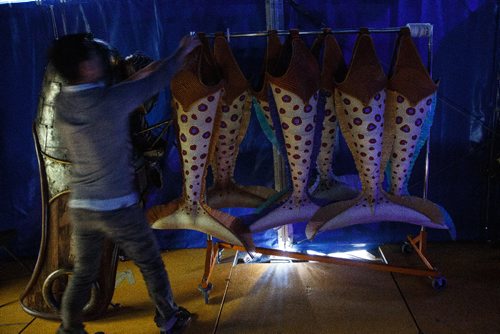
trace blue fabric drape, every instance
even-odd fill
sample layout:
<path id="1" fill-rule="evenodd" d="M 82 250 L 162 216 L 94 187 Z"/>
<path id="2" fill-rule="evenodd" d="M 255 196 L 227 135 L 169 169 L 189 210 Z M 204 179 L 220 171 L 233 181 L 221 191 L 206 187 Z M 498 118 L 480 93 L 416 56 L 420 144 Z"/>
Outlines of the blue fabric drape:
<path id="1" fill-rule="evenodd" d="M 10 228 L 18 229 L 18 238 L 13 246 L 17 254 L 36 254 L 39 245 L 41 215 L 39 177 L 30 126 L 35 118 L 46 59 L 46 49 L 55 37 L 68 33 L 87 31 L 115 46 L 123 56 L 139 51 L 155 59 L 165 57 L 175 49 L 180 38 L 191 31 L 216 32 L 230 28 L 232 32 L 265 31 L 265 0 L 232 1 L 110 0 L 47 1 L 0 6 L 1 105 L 0 138 L 0 231 Z M 485 229 L 494 230 L 499 223 L 485 220 L 485 211 L 489 144 L 494 129 L 490 123 L 494 113 L 498 50 L 498 0 L 470 0 L 457 2 L 452 0 L 431 0 L 417 1 L 405 0 L 383 1 L 355 0 L 351 1 L 287 0 L 284 4 L 284 27 L 315 31 L 323 26 L 342 28 L 402 26 L 410 22 L 427 22 L 434 25 L 433 77 L 440 80 L 435 120 L 431 132 L 431 148 L 429 198 L 448 210 L 455 222 L 459 239 L 476 240 L 491 238 Z M 273 186 L 272 149 L 254 116 L 242 146 L 236 169 L 236 178 L 240 183 Z M 331 242 L 400 242 L 407 233 L 416 232 L 415 226 L 385 223 L 368 226 L 357 226 L 323 234 L 313 243 L 306 243 L 308 248 L 321 248 L 321 244 Z M 261 68 L 265 46 L 265 37 L 232 39 L 231 44 L 246 75 L 253 81 Z M 181 189 L 180 166 L 171 134 L 168 154 L 163 162 L 165 187 L 151 194 L 148 205 L 165 202 L 178 196 Z M 205 235 L 192 231 L 156 231 L 162 248 L 204 247 Z M 387 71 L 394 47 L 395 34 L 374 35 L 378 54 Z M 148 115 L 150 124 L 170 117 L 168 92 L 163 92 L 154 110 Z M 348 150 L 343 145 L 336 154 L 338 175 L 354 173 Z M 417 162 L 409 187 L 411 193 L 421 195 L 423 183 L 423 160 L 421 156 Z M 355 35 L 338 35 L 338 39 L 346 58 L 350 60 Z M 256 236 L 256 242 L 261 245 L 274 246 L 277 233 L 269 231 Z M 430 236 L 434 240 L 449 240 L 445 232 L 431 231 Z M 426 62 L 426 40 L 418 39 L 417 44 Z M 296 240 L 303 239 L 303 224 L 296 224 Z"/>

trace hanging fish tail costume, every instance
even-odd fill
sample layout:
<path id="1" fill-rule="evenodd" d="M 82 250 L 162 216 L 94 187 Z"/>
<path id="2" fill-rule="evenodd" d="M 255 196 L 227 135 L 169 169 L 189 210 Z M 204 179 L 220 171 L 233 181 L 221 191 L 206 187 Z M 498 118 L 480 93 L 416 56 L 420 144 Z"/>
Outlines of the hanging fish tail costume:
<path id="1" fill-rule="evenodd" d="M 317 37 L 311 49 L 312 52 L 319 60 L 320 56 L 321 47 L 323 47 L 323 52 L 320 85 L 321 91 L 321 109 L 318 105 L 318 113 L 323 113 L 318 119 L 322 120 L 321 137 L 316 165 L 317 175 L 317 180 L 309 190 L 313 198 L 329 203 L 335 201 L 351 199 L 357 196 L 358 192 L 339 181 L 335 175 L 333 169 L 334 165 L 333 160 L 333 154 L 338 135 L 338 122 L 334 99 L 335 83 L 343 80 L 347 71 L 345 61 L 340 47 L 330 29 L 324 29 L 323 33 Z"/>
<path id="2" fill-rule="evenodd" d="M 261 128 L 266 136 L 274 146 L 278 145 L 274 131 L 274 126 L 271 115 L 269 101 L 269 72 L 273 70 L 278 62 L 282 46 L 276 30 L 271 30 L 268 32 L 266 53 L 264 61 L 263 67 L 258 86 L 254 89 L 252 89 L 252 93 L 254 100 L 254 109 Z"/>
<path id="3" fill-rule="evenodd" d="M 223 92 L 223 82 L 214 64 L 209 45 L 204 36 L 200 34 L 202 46 L 193 51 L 185 67 L 174 76 L 171 83 L 172 99 L 182 162 L 183 178 L 183 192 L 182 197 L 169 203 L 152 207 L 147 212 L 148 219 L 153 228 L 160 229 L 191 229 L 206 233 L 233 244 L 245 246 L 249 251 L 254 249 L 252 238 L 246 227 L 236 218 L 206 205 L 205 196 L 207 166 L 214 152 L 214 126 L 217 122 L 216 118 L 220 99 Z"/>
<path id="4" fill-rule="evenodd" d="M 316 60 L 305 44 L 300 38 L 298 31 L 292 30 L 289 37 L 291 49 L 291 56 L 288 64 L 284 64 L 269 78 L 283 137 L 279 139 L 283 141 L 287 156 L 291 176 L 292 192 L 276 204 L 261 217 L 253 222 L 249 227 L 252 232 L 264 230 L 284 225 L 308 220 L 319 207 L 309 198 L 308 187 L 311 163 L 314 158 L 314 146 L 319 88 L 320 71 Z"/>
<path id="5" fill-rule="evenodd" d="M 387 79 L 377 58 L 371 37 L 366 29 L 362 29 L 357 40 L 352 61 L 346 79 L 338 85 L 335 96 L 340 127 L 354 159 L 362 185 L 362 192 L 357 198 L 332 204 L 319 209 L 306 226 L 306 237 L 313 238 L 318 232 L 354 225 L 388 221 L 409 223 L 439 229 L 449 229 L 445 222 L 445 217 L 439 207 L 432 202 L 411 196 L 401 196 L 388 193 L 382 189 L 383 173 L 389 157 L 404 151 L 394 152 L 392 145 L 398 136 L 391 122 L 396 121 L 395 111 L 388 110 L 394 104 L 391 100 L 392 95 L 386 96 Z M 396 178 L 403 178 L 406 171 L 400 168 L 397 172 Z M 407 150 L 404 154 L 408 156 L 411 152 Z M 401 131 L 405 133 L 406 127 Z"/>
<path id="6" fill-rule="evenodd" d="M 393 68 L 388 82 L 385 114 L 386 136 L 384 137 L 383 166 L 388 162 L 386 170 L 386 179 L 388 186 L 389 197 L 394 201 L 421 212 L 425 212 L 429 217 L 437 217 L 436 208 L 443 215 L 445 224 L 454 239 L 456 233 L 454 225 L 445 209 L 425 199 L 408 195 L 407 185 L 415 162 L 421 149 L 428 138 L 432 122 L 437 91 L 438 86 L 432 79 L 421 61 L 418 51 L 412 40 L 409 28 L 403 28 L 399 33 Z"/>
<path id="7" fill-rule="evenodd" d="M 217 33 L 214 42 L 214 52 L 215 60 L 222 73 L 224 80 L 224 94 L 220 100 L 218 115 L 219 122 L 215 124 L 217 136 L 215 143 L 215 151 L 211 165 L 214 178 L 214 184 L 207 192 L 207 202 L 212 208 L 233 207 L 256 207 L 260 205 L 269 197 L 275 193 L 274 189 L 258 186 L 243 186 L 236 183 L 234 179 L 234 172 L 240 144 L 245 136 L 248 126 L 250 117 L 251 99 L 249 92 L 249 84 L 239 67 L 223 34 Z"/>

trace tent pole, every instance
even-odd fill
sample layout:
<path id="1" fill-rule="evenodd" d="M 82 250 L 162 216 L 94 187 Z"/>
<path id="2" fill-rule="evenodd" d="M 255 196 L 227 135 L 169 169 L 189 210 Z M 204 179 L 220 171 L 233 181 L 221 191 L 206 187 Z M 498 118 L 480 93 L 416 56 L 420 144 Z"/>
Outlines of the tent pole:
<path id="1" fill-rule="evenodd" d="M 283 0 L 266 0 L 266 26 L 268 30 L 278 30 L 283 31 L 284 27 L 284 19 Z M 273 147 L 274 175 L 275 191 L 281 192 L 285 188 L 287 183 L 285 163 L 284 159 L 278 152 L 277 148 Z M 282 226 L 278 230 L 278 247 L 281 249 L 285 249 L 293 243 L 293 226 L 290 224 Z"/>

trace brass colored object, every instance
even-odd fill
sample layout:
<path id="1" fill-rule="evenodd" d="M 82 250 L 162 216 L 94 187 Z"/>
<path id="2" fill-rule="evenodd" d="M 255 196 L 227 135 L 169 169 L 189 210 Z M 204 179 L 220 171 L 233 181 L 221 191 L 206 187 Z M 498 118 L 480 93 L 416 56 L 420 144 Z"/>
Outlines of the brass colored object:
<path id="1" fill-rule="evenodd" d="M 49 305 L 54 312 L 59 312 L 60 310 L 61 302 L 60 298 L 56 297 L 54 293 L 54 285 L 58 284 L 63 286 L 59 286 L 60 290 L 63 290 L 67 285 L 60 282 L 64 278 L 68 279 L 72 273 L 72 271 L 68 269 L 60 268 L 48 275 L 43 283 L 42 288 L 42 294 L 43 298 L 47 305 Z M 84 307 L 83 312 L 86 313 L 92 313 L 92 309 L 97 305 L 97 296 L 100 291 L 99 284 L 95 281 L 92 285 L 90 298 Z M 62 291 L 58 294 L 62 297 Z"/>
<path id="2" fill-rule="evenodd" d="M 74 263 L 74 257 L 71 251 L 71 232 L 67 205 L 70 194 L 70 182 L 71 164 L 67 150 L 55 125 L 55 100 L 65 82 L 55 71 L 50 62 L 46 68 L 38 108 L 37 116 L 33 125 L 33 134 L 39 166 L 40 180 L 42 196 L 42 238 L 37 261 L 32 277 L 20 298 L 22 308 L 28 313 L 37 317 L 52 319 L 59 318 L 59 303 L 52 290 L 57 287 L 62 295 L 65 286 L 61 285 L 62 277 L 70 274 Z M 161 139 L 150 134 L 151 129 L 164 125 L 168 126 L 169 122 L 151 127 L 146 122 L 144 116 L 155 104 L 155 96 L 137 110 L 131 118 L 131 131 L 135 148 L 134 163 L 136 170 L 136 177 L 142 196 L 150 183 L 149 176 L 156 160 L 163 155 L 164 143 Z M 118 249 L 110 240 L 105 240 L 102 250 L 102 258 L 99 276 L 93 284 L 92 296 L 84 309 L 84 318 L 90 319 L 99 317 L 106 311 L 113 295 L 118 257 Z M 153 61 L 145 56 L 134 55 L 122 60 L 117 53 L 110 52 L 114 81 L 122 81 L 134 72 Z"/>

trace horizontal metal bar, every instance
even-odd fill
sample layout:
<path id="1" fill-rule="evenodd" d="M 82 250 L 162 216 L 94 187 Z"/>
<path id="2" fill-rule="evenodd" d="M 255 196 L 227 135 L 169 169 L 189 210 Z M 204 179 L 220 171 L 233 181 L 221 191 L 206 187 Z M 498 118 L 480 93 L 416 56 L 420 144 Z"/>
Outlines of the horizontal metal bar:
<path id="1" fill-rule="evenodd" d="M 399 27 L 375 28 L 367 28 L 370 33 L 388 33 L 399 32 L 402 28 L 407 27 L 412 31 L 412 36 L 417 37 L 422 37 L 426 36 L 428 32 L 432 34 L 432 25 L 428 23 L 411 23 L 407 25 Z M 229 28 L 224 35 L 231 38 L 246 37 L 265 37 L 269 35 L 269 31 L 262 31 L 243 33 L 229 33 Z M 335 34 L 347 34 L 358 33 L 361 29 L 350 28 L 348 29 L 332 29 L 331 32 Z M 320 34 L 324 32 L 323 30 L 316 30 L 314 31 L 299 31 L 299 35 L 315 35 Z M 289 30 L 277 30 L 277 35 L 289 35 Z M 205 33 L 205 36 L 211 38 L 215 37 L 215 33 Z M 196 32 L 191 32 L 192 36 Z"/>
<path id="2" fill-rule="evenodd" d="M 441 273 L 436 270 L 421 269 L 405 266 L 398 266 L 382 263 L 376 263 L 371 261 L 353 260 L 317 255 L 310 255 L 296 252 L 292 252 L 266 248 L 262 248 L 256 247 L 255 252 L 257 253 L 276 256 L 287 257 L 301 260 L 312 261 L 357 267 L 362 267 L 374 270 L 386 272 L 391 272 L 416 276 L 437 277 L 441 276 Z M 221 242 L 219 242 L 217 247 L 221 248 L 232 249 L 240 251 L 247 251 L 244 247 Z"/>

